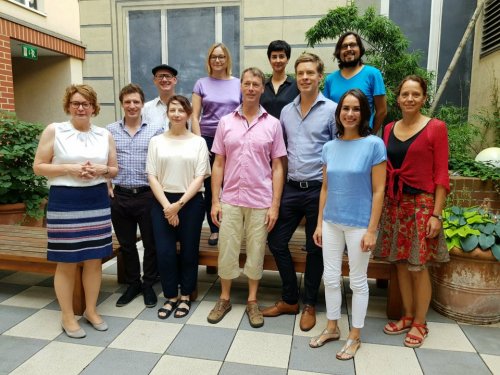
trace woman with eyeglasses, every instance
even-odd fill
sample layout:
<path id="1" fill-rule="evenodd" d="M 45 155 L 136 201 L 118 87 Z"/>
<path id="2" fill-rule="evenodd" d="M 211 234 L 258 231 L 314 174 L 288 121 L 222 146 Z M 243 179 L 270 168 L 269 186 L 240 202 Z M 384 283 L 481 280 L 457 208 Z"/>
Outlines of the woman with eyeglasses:
<path id="1" fill-rule="evenodd" d="M 206 68 L 208 72 L 208 77 L 200 78 L 195 84 L 193 89 L 192 100 L 193 113 L 192 114 L 192 132 L 205 138 L 209 152 L 211 149 L 220 118 L 232 112 L 240 103 L 240 82 L 238 78 L 231 76 L 232 63 L 231 56 L 227 47 L 222 43 L 215 43 L 209 48 L 206 60 Z M 211 234 L 208 241 L 209 245 L 216 246 L 218 242 L 218 228 L 212 221 L 210 216 L 212 196 L 211 191 L 211 178 L 207 178 L 204 183 L 205 185 L 205 200 L 207 221 L 210 227 Z M 214 160 L 214 156 L 211 152 L 210 157 L 210 164 L 212 167 Z"/>
<path id="2" fill-rule="evenodd" d="M 47 259 L 58 263 L 54 278 L 54 286 L 62 315 L 61 326 L 66 335 L 72 338 L 82 338 L 87 335 L 76 319 L 73 308 L 73 292 L 78 263 L 83 262 L 83 273 L 82 278 L 85 295 L 86 309 L 83 316 L 97 331 L 106 331 L 109 327 L 96 310 L 96 305 L 101 283 L 102 269 L 102 258 L 112 255 L 112 238 L 110 205 L 106 180 L 117 175 L 118 170 L 115 145 L 111 134 L 105 129 L 91 124 L 91 117 L 97 115 L 100 109 L 95 91 L 89 85 L 71 85 L 66 90 L 63 100 L 63 108 L 71 117 L 69 121 L 49 124 L 42 133 L 34 161 L 33 169 L 36 174 L 46 176 L 50 185 L 47 212 L 47 222 L 48 242 Z"/>

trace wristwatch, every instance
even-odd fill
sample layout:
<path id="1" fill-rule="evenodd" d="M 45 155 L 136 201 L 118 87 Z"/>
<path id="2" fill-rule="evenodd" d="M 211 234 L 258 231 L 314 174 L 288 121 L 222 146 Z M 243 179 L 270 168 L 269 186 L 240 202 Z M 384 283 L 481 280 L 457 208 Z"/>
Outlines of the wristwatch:
<path id="1" fill-rule="evenodd" d="M 183 201 L 181 200 L 183 199 L 179 199 L 178 202 L 181 208 L 184 206 L 185 202 Z"/>
<path id="2" fill-rule="evenodd" d="M 431 216 L 436 218 L 440 221 L 443 221 L 443 219 L 442 215 L 434 214 L 431 215 Z"/>

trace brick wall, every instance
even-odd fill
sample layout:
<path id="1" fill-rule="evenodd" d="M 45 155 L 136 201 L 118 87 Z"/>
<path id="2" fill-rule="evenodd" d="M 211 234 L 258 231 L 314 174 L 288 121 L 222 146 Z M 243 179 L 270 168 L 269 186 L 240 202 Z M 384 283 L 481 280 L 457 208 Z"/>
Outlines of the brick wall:
<path id="1" fill-rule="evenodd" d="M 500 189 L 500 182 L 496 182 L 496 187 L 492 180 L 486 181 L 482 181 L 477 178 L 454 176 L 450 176 L 450 189 L 449 202 L 454 205 L 466 207 L 478 206 L 487 203 L 494 212 L 500 212 L 500 193 L 496 189 Z"/>
<path id="2" fill-rule="evenodd" d="M 84 47 L 44 33 L 16 23 L 11 21 L 0 18 L 0 110 L 15 111 L 14 85 L 13 81 L 12 66 L 10 43 L 11 38 L 24 42 L 31 45 L 41 47 L 83 60 L 85 57 L 85 51 Z"/>

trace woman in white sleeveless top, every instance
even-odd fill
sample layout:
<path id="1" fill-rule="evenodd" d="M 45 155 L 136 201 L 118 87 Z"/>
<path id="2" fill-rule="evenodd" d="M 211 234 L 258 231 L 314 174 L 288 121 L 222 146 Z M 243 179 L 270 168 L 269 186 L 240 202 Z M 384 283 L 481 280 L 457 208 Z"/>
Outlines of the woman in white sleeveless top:
<path id="1" fill-rule="evenodd" d="M 100 331 L 107 330 L 107 325 L 97 313 L 96 305 L 101 283 L 101 259 L 112 254 L 112 239 L 109 197 L 107 191 L 106 179 L 116 176 L 118 171 L 115 146 L 112 136 L 107 130 L 91 124 L 91 117 L 98 114 L 100 109 L 95 91 L 89 85 L 71 85 L 66 90 L 63 102 L 64 111 L 71 116 L 69 121 L 49 124 L 42 134 L 34 161 L 35 174 L 47 176 L 50 187 L 47 211 L 48 246 L 47 260 L 58 262 L 54 279 L 54 286 L 62 314 L 61 324 L 64 331 L 70 338 L 84 338 L 86 334 L 75 318 L 72 304 L 77 264 L 83 261 L 83 285 L 85 293 L 86 307 L 85 318 L 96 329 Z"/>

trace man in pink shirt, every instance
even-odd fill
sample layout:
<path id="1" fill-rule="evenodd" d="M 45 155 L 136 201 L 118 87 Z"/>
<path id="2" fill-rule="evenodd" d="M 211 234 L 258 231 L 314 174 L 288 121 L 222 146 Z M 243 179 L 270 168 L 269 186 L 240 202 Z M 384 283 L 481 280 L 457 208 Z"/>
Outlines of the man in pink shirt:
<path id="1" fill-rule="evenodd" d="M 265 84 L 264 74 L 257 68 L 244 69 L 241 78 L 242 104 L 234 111 L 220 120 L 215 136 L 212 152 L 216 154 L 212 172 L 212 207 L 211 214 L 213 222 L 220 227 L 218 268 L 221 281 L 221 293 L 220 298 L 206 320 L 211 323 L 218 323 L 231 310 L 230 295 L 232 280 L 240 275 L 239 258 L 242 236 L 246 235 L 246 261 L 243 271 L 248 277 L 249 292 L 246 310 L 251 327 L 257 328 L 265 324 L 257 302 L 257 293 L 259 281 L 262 277 L 264 256 L 267 234 L 273 227 L 277 220 L 284 181 L 283 168 L 281 158 L 287 155 L 280 121 L 268 114 L 259 103 Z"/>

